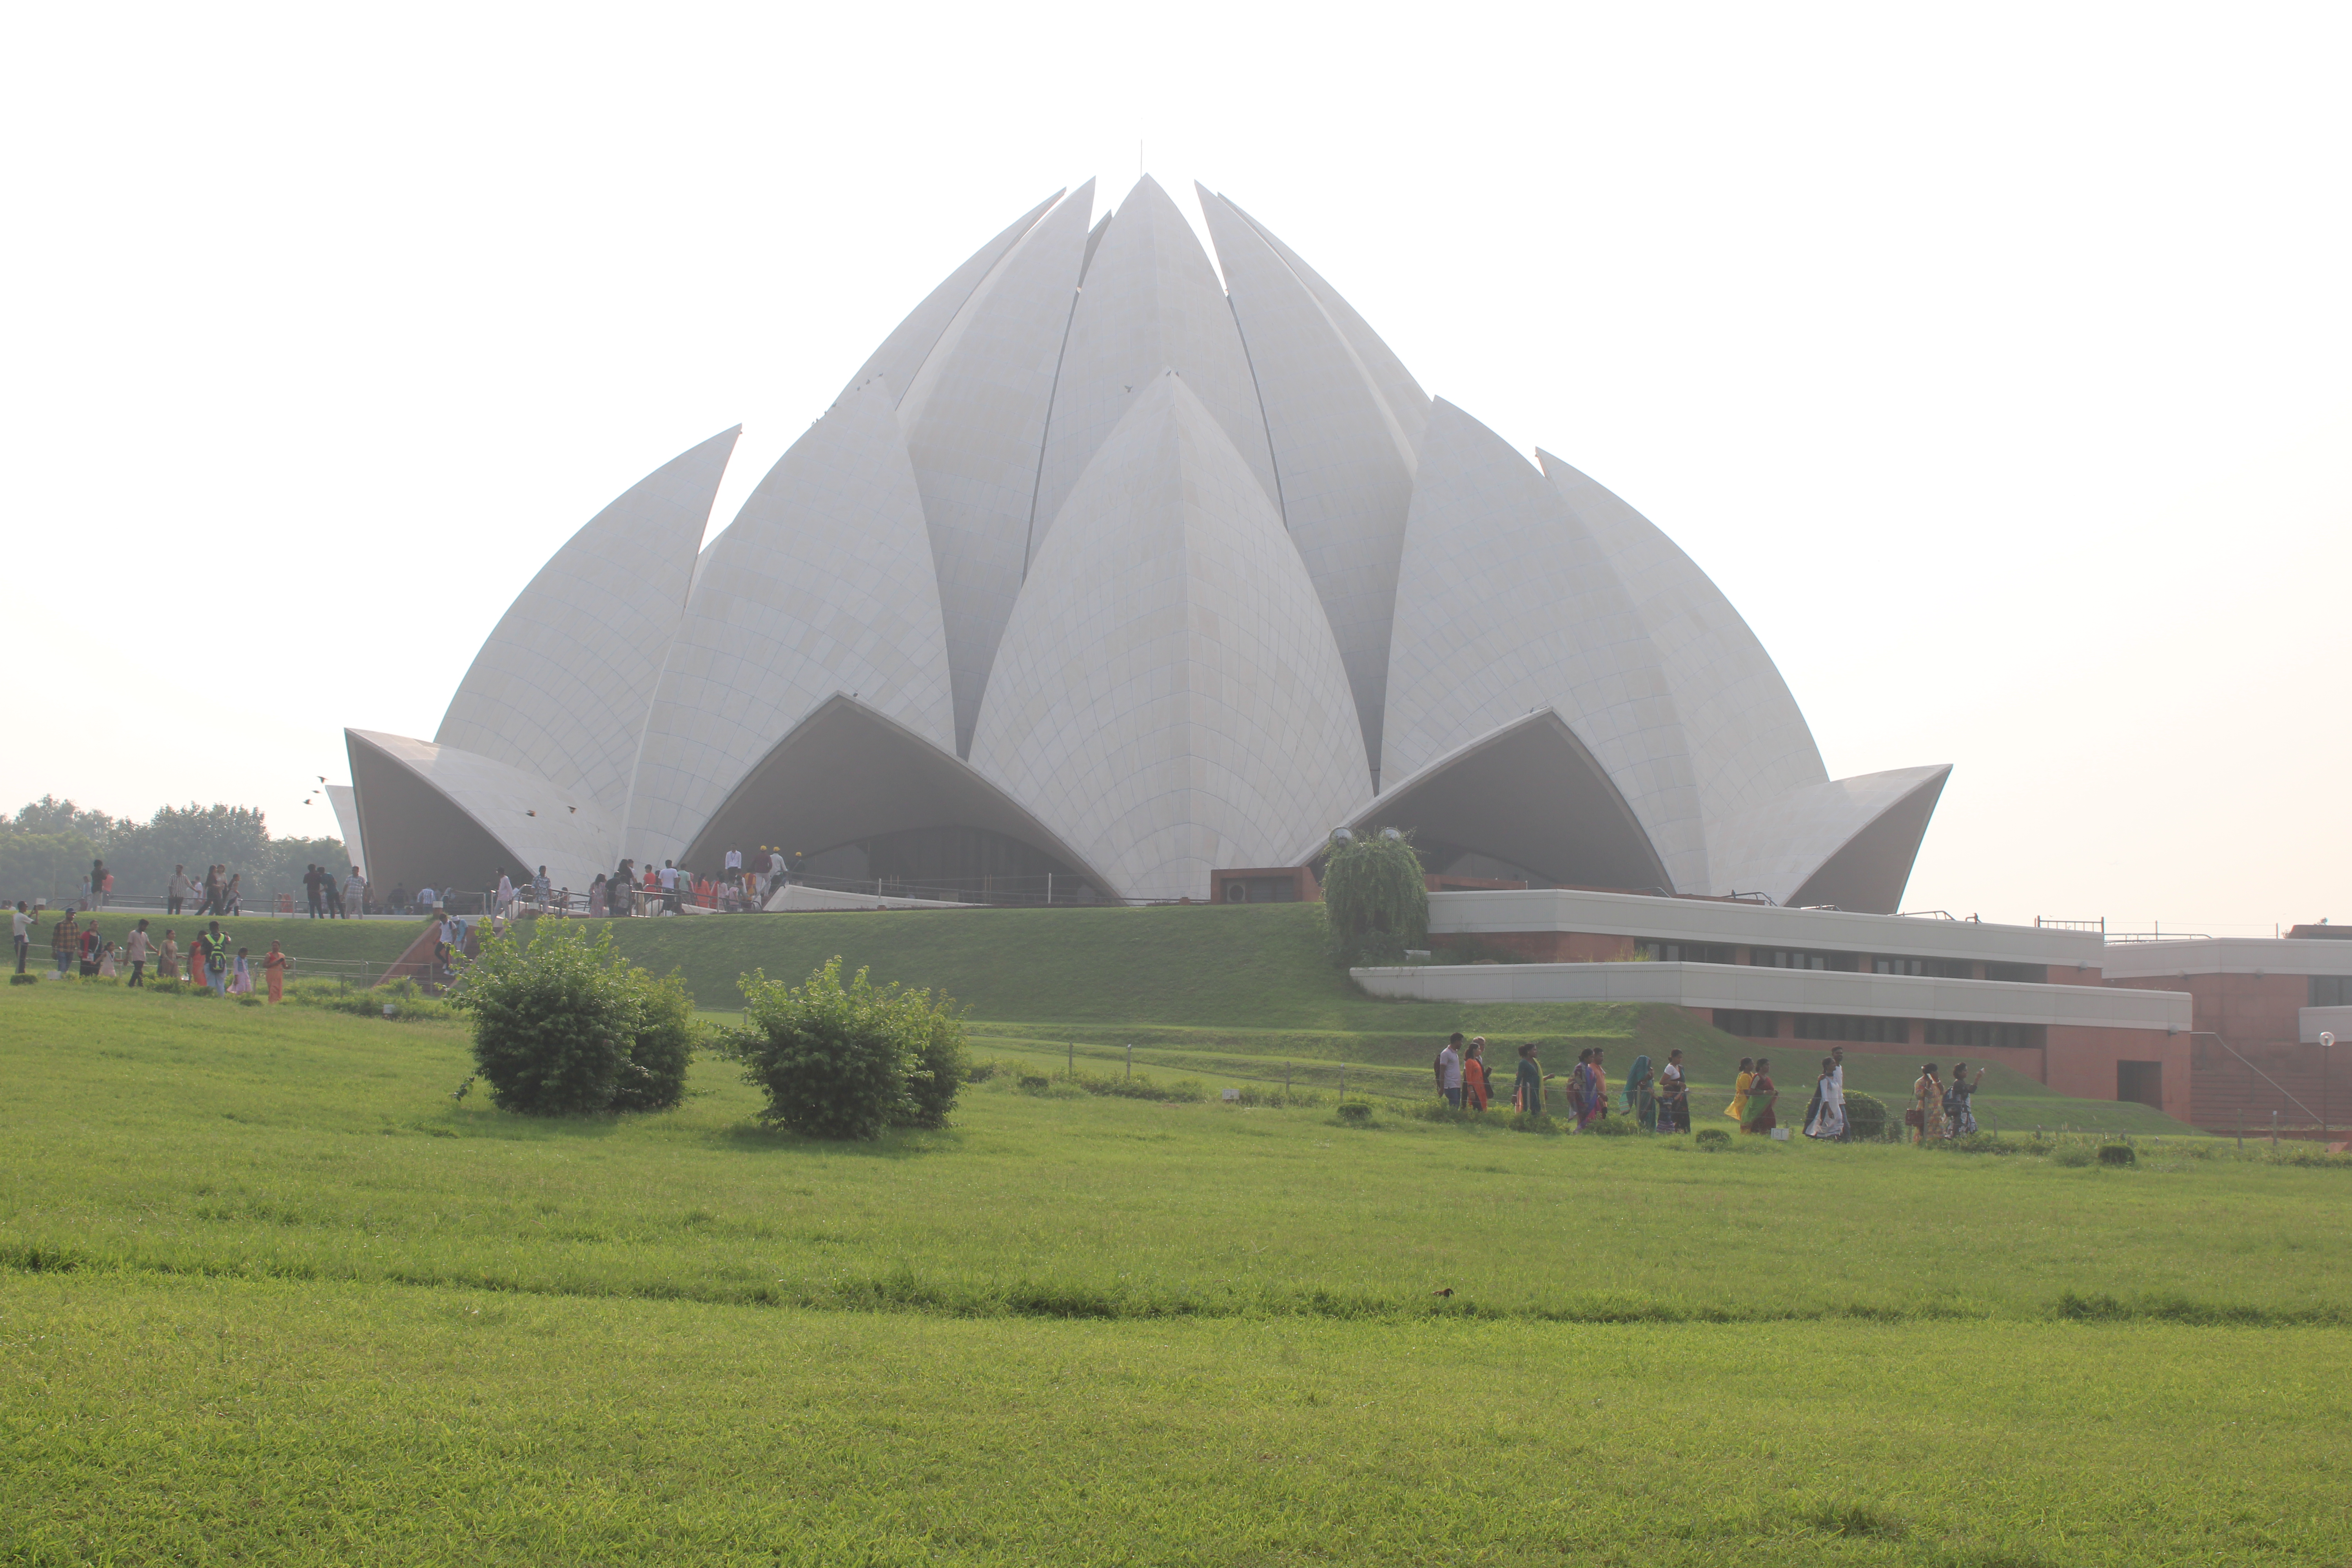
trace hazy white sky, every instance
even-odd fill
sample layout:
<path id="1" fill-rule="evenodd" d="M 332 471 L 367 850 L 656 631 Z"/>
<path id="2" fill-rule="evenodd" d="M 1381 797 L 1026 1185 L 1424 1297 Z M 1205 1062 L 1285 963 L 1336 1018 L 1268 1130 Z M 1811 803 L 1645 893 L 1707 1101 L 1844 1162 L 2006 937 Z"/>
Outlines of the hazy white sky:
<path id="1" fill-rule="evenodd" d="M 1239 201 L 1342 289 L 1422 380 L 1526 450 L 1542 444 L 1614 488 L 1684 544 L 1750 619 L 1803 705 L 1832 773 L 1956 763 L 1906 903 L 1999 919 L 2107 916 L 2112 928 L 2247 931 L 2352 912 L 2352 669 L 2344 637 L 2352 589 L 2352 13 L 2340 5 L 1612 6 L 17 6 L 5 26 L 0 415 L 14 695 L 0 804 L 51 791 L 142 816 L 167 799 L 257 803 L 280 831 L 333 831 L 307 786 L 345 777 L 343 724 L 429 737 L 481 638 L 549 552 L 615 493 L 691 443 L 744 423 L 714 530 L 907 310 L 977 245 L 1055 188 L 1098 175 L 1098 212 L 1145 166 L 1190 208 L 1194 177 Z"/>

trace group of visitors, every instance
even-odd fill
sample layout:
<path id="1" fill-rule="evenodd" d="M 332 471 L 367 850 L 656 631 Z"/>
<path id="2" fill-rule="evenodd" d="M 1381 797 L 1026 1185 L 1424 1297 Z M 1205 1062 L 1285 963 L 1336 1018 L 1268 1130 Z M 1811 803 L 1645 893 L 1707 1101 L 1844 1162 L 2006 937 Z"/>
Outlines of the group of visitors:
<path id="1" fill-rule="evenodd" d="M 597 875 L 585 895 L 586 911 L 591 918 L 626 918 L 641 915 L 680 914 L 689 903 L 699 909 L 727 912 L 751 912 L 762 909 L 773 887 L 786 879 L 786 863 L 781 852 L 770 851 L 767 870 L 749 869 L 740 850 L 727 850 L 719 876 L 698 875 L 667 858 L 657 868 L 648 864 L 640 871 L 635 859 L 624 859 L 613 873 Z"/>
<path id="2" fill-rule="evenodd" d="M 175 865 L 167 888 L 167 914 L 176 916 L 185 911 L 202 916 L 226 917 L 241 914 L 242 887 L 241 873 L 231 874 L 224 864 L 208 867 L 201 881 L 188 876 L 184 865 Z"/>
<path id="3" fill-rule="evenodd" d="M 126 978 L 129 987 L 144 987 L 151 963 L 159 981 L 178 981 L 183 955 L 174 929 L 166 928 L 159 943 L 152 934 L 152 921 L 141 919 L 121 944 L 103 936 L 95 921 L 83 926 L 76 910 L 68 910 L 53 924 L 50 943 L 56 975 L 113 980 Z M 185 954 L 190 983 L 222 994 L 249 994 L 255 988 L 249 949 L 238 946 L 232 956 L 230 940 L 215 919 L 190 943 Z M 282 1001 L 284 978 L 292 962 L 275 940 L 259 962 L 269 1002 Z M 25 900 L 18 900 L 11 916 L 16 974 L 26 973 L 35 918 Z"/>
<path id="4" fill-rule="evenodd" d="M 351 866 L 348 875 L 339 879 L 331 869 L 317 864 L 308 865 L 303 879 L 310 919 L 346 919 L 364 912 L 367 884 L 358 866 Z"/>
<path id="5" fill-rule="evenodd" d="M 1972 1097 L 1986 1070 L 1979 1066 L 1971 1079 L 1967 1063 L 1956 1061 L 1949 1084 L 1941 1081 L 1936 1063 L 1927 1063 L 1913 1086 L 1914 1102 L 1904 1117 L 1915 1145 L 1972 1135 L 1979 1131 L 1972 1110 Z"/>

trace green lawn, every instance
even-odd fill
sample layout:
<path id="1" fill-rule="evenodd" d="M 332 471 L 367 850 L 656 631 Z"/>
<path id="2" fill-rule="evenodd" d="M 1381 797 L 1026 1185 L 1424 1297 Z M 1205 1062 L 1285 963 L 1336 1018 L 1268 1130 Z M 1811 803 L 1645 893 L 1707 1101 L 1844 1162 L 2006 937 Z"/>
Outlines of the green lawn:
<path id="1" fill-rule="evenodd" d="M 2130 1170 L 1904 1149 L 1535 1135 L 1379 1113 L 1367 1130 L 1314 1110 L 1021 1093 L 1009 1072 L 969 1089 L 953 1128 L 845 1149 L 767 1132 L 728 1065 L 705 1058 L 678 1112 L 564 1123 L 530 1121 L 449 1098 L 470 1067 L 457 1027 L 51 984 L 0 995 L 0 1561 L 1074 1563 L 2340 1563 L 2352 1544 L 2343 1424 L 2352 1414 L 2352 1163 L 2292 1166 L 2168 1140 Z"/>

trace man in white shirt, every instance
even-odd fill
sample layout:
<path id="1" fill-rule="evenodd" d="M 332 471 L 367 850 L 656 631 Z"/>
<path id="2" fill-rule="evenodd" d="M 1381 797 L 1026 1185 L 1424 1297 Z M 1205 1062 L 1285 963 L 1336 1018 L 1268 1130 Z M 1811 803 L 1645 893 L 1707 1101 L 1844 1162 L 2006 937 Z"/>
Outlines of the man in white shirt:
<path id="1" fill-rule="evenodd" d="M 16 960 L 16 974 L 24 974 L 26 971 L 27 955 L 31 931 L 34 923 L 26 902 L 20 900 L 16 905 L 12 919 L 14 945 Z"/>
<path id="2" fill-rule="evenodd" d="M 128 984 L 132 987 L 143 987 L 145 967 L 152 952 L 152 942 L 148 933 L 150 922 L 142 918 L 126 940 L 125 950 L 131 965 L 131 973 Z"/>
<path id="3" fill-rule="evenodd" d="M 1452 1036 L 1436 1058 L 1435 1068 L 1440 1089 L 1448 1103 L 1454 1109 L 1461 1109 L 1464 1100 L 1464 1075 L 1462 1055 L 1463 1037 L 1458 1032 Z"/>
<path id="4" fill-rule="evenodd" d="M 418 889 L 415 897 L 415 907 L 421 911 L 430 914 L 437 908 L 437 899 L 435 889 L 428 885 Z"/>
<path id="5" fill-rule="evenodd" d="M 1823 1119 L 1828 1121 L 1833 1113 L 1836 1127 L 1835 1141 L 1847 1141 L 1848 1134 L 1843 1089 L 1843 1051 L 1842 1046 L 1833 1047 L 1831 1055 L 1833 1065 L 1823 1092 Z"/>
<path id="6" fill-rule="evenodd" d="M 358 867 L 353 866 L 342 884 L 342 902 L 348 916 L 354 918 L 364 913 L 364 900 L 367 884 Z"/>
<path id="7" fill-rule="evenodd" d="M 175 916 L 182 913 L 184 900 L 194 896 L 196 890 L 195 882 L 186 875 L 184 865 L 176 865 L 167 888 L 168 913 Z"/>
<path id="8" fill-rule="evenodd" d="M 662 891 L 665 909 L 669 912 L 676 913 L 678 906 L 677 890 L 679 873 L 673 861 L 667 859 L 657 874 L 658 884 Z"/>

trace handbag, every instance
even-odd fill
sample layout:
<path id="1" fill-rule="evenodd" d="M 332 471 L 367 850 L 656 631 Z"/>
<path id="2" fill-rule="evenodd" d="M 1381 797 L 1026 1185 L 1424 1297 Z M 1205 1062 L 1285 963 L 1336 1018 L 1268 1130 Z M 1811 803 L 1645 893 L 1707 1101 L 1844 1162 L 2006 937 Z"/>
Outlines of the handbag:
<path id="1" fill-rule="evenodd" d="M 1915 1107 L 1906 1110 L 1904 1114 L 1904 1120 L 1906 1126 L 1913 1128 L 1924 1128 L 1924 1114 L 1921 1109 Z"/>

